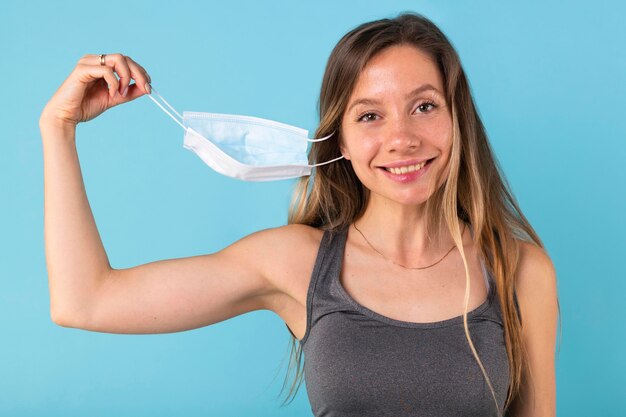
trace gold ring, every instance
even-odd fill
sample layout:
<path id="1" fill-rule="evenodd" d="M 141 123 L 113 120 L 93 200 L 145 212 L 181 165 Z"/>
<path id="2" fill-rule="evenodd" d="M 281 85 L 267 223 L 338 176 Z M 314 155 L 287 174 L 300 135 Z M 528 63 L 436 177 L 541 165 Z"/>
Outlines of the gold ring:
<path id="1" fill-rule="evenodd" d="M 105 65 L 105 60 L 106 54 L 101 54 L 99 55 L 100 61 L 100 65 Z"/>

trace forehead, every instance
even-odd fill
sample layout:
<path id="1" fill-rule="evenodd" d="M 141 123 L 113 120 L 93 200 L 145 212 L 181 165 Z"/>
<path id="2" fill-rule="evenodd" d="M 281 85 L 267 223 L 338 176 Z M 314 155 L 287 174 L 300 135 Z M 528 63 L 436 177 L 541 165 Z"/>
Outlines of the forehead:
<path id="1" fill-rule="evenodd" d="M 443 81 L 438 67 L 430 56 L 416 47 L 409 45 L 396 45 L 387 48 L 373 56 L 360 73 L 350 98 L 350 101 L 366 96 L 385 95 L 398 93 L 404 94 L 423 84 L 431 84 L 443 95 Z"/>

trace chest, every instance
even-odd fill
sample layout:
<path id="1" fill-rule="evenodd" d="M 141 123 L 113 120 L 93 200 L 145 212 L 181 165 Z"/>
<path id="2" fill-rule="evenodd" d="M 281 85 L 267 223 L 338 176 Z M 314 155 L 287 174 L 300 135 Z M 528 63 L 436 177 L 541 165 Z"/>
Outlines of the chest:
<path id="1" fill-rule="evenodd" d="M 395 320 L 418 323 L 437 322 L 462 315 L 463 311 L 466 282 L 466 270 L 461 256 L 456 250 L 435 266 L 421 270 L 408 270 L 392 264 L 387 260 L 365 254 L 360 249 L 347 246 L 339 280 L 340 287 L 353 301 L 381 315 Z M 479 259 L 472 249 L 467 249 L 466 256 L 469 274 L 470 289 L 468 311 L 475 309 L 484 302 L 488 294 L 487 277 Z"/>

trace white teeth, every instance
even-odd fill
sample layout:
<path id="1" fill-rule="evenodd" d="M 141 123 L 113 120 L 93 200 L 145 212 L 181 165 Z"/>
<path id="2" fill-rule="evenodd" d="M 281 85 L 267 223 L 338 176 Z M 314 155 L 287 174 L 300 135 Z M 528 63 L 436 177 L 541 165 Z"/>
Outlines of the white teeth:
<path id="1" fill-rule="evenodd" d="M 397 175 L 409 173 L 407 172 L 413 172 L 419 170 L 424 167 L 426 161 L 419 164 L 412 165 L 400 167 L 398 168 L 385 168 L 387 171 Z"/>

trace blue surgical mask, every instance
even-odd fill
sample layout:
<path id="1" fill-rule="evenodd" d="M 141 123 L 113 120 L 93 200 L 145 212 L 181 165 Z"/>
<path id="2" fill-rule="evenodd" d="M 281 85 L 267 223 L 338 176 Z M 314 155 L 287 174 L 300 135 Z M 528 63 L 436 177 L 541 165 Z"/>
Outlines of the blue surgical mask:
<path id="1" fill-rule="evenodd" d="M 148 97 L 185 130 L 183 146 L 196 154 L 209 166 L 220 174 L 248 181 L 264 181 L 279 180 L 310 175 L 312 168 L 339 160 L 344 156 L 313 165 L 308 165 L 307 151 L 308 143 L 329 140 L 334 134 L 318 139 L 309 139 L 307 130 L 270 120 L 247 116 L 185 111 L 182 116 L 152 87 L 152 92 Z M 157 96 L 178 118 L 173 115 L 155 99 L 153 95 Z"/>

